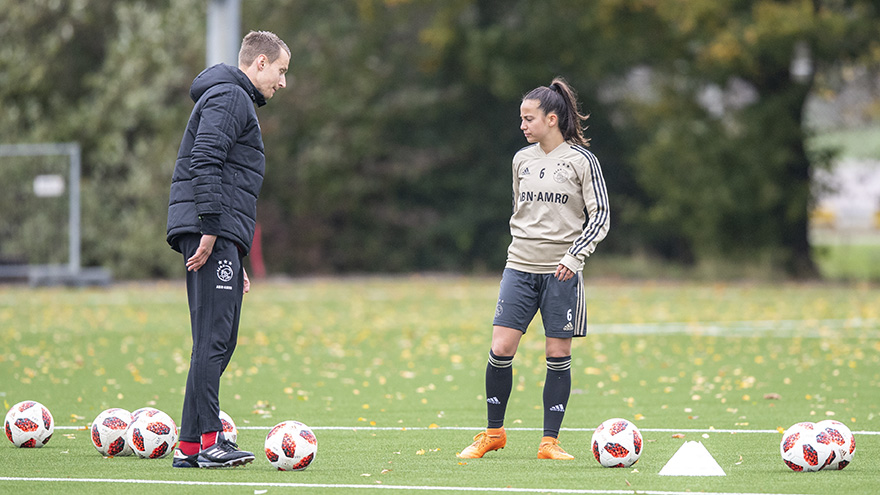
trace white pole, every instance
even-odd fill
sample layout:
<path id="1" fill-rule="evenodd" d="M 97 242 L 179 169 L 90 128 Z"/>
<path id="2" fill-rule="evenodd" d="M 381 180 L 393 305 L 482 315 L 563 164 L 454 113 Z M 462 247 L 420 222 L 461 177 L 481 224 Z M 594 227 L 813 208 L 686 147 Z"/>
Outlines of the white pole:
<path id="1" fill-rule="evenodd" d="M 78 274 L 81 270 L 81 231 L 80 227 L 81 217 L 80 185 L 81 169 L 81 149 L 79 143 L 73 142 L 66 145 L 70 159 L 70 186 L 69 199 L 70 203 L 69 212 L 69 225 L 70 229 L 69 236 L 69 269 L 72 274 Z"/>
<path id="2" fill-rule="evenodd" d="M 209 0 L 207 12 L 206 49 L 206 66 L 209 67 L 219 63 L 225 63 L 236 67 L 241 38 L 241 15 L 240 0 Z"/>

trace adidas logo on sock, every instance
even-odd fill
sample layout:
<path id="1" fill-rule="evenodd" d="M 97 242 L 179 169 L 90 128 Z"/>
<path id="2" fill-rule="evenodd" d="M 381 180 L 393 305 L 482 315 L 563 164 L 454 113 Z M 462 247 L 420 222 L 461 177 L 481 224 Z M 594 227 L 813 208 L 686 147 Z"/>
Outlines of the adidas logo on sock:
<path id="1" fill-rule="evenodd" d="M 571 331 L 573 330 L 573 326 L 571 322 L 569 322 L 563 327 L 563 331 Z"/>
<path id="2" fill-rule="evenodd" d="M 556 405 L 551 407 L 549 410 L 553 412 L 557 412 L 564 413 L 565 411 L 564 407 L 562 404 L 558 404 Z"/>
<path id="3" fill-rule="evenodd" d="M 487 403 L 496 405 L 500 405 L 501 404 L 500 400 L 496 397 L 492 397 L 488 399 L 487 398 Z"/>

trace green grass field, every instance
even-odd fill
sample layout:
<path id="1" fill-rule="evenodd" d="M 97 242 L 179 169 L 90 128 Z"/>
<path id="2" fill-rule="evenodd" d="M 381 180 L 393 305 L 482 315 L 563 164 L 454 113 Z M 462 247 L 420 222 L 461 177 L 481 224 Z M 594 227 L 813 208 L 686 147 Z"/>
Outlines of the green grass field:
<path id="1" fill-rule="evenodd" d="M 179 419 L 190 346 L 188 319 L 183 282 L 118 285 L 103 289 L 0 287 L 0 397 L 5 408 L 24 399 L 39 400 L 51 410 L 59 429 L 43 449 L 18 449 L 4 439 L 0 447 L 0 493 L 117 493 L 138 487 L 184 493 L 480 493 L 676 493 L 696 490 L 714 493 L 875 493 L 880 476 L 875 465 L 880 447 L 880 288 L 871 285 L 588 281 L 590 336 L 575 341 L 572 372 L 573 390 L 560 440 L 575 462 L 536 460 L 541 423 L 541 393 L 545 371 L 541 323 L 532 325 L 515 360 L 514 390 L 508 410 L 508 447 L 467 463 L 454 457 L 486 423 L 483 380 L 498 282 L 495 278 L 416 277 L 257 281 L 245 301 L 239 347 L 222 381 L 221 407 L 238 422 L 240 447 L 257 452 L 256 463 L 230 470 L 173 470 L 169 459 L 103 458 L 92 448 L 86 426 L 103 408 L 155 406 Z M 841 472 L 795 473 L 786 468 L 779 456 L 780 427 L 828 418 L 845 421 L 857 435 L 855 462 Z M 320 443 L 316 461 L 304 472 L 276 472 L 260 453 L 269 427 L 290 418 L 312 425 Z M 646 439 L 643 455 L 633 469 L 603 469 L 588 452 L 592 428 L 612 416 L 634 420 Z M 701 440 L 728 475 L 721 477 L 666 477 L 657 473 L 686 440 Z"/>
<path id="2" fill-rule="evenodd" d="M 821 232 L 812 236 L 813 254 L 822 276 L 830 280 L 859 282 L 860 281 L 880 281 L 880 232 L 862 233 L 858 234 L 852 233 L 848 234 L 829 232 Z"/>

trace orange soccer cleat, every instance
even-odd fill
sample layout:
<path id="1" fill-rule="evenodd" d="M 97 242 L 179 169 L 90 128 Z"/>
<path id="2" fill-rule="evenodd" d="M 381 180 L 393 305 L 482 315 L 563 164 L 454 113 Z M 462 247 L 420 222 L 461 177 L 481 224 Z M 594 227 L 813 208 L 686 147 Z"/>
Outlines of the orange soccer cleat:
<path id="1" fill-rule="evenodd" d="M 478 433 L 474 438 L 474 443 L 469 446 L 457 455 L 457 457 L 465 459 L 482 458 L 487 452 L 502 449 L 506 446 L 506 433 L 503 427 L 495 429 L 488 429 L 484 432 Z"/>
<path id="2" fill-rule="evenodd" d="M 549 437 L 544 436 L 540 442 L 537 458 L 542 459 L 573 460 L 574 457 L 563 450 L 560 446 L 557 438 Z"/>

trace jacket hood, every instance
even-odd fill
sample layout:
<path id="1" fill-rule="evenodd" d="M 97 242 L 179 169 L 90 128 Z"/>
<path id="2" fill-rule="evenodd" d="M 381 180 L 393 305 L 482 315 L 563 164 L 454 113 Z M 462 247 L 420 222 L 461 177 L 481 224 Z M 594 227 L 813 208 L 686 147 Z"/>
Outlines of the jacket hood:
<path id="1" fill-rule="evenodd" d="M 210 67 L 201 72 L 194 80 L 191 87 L 190 94 L 193 101 L 197 101 L 207 90 L 216 85 L 229 83 L 237 85 L 243 88 L 258 107 L 266 104 L 266 99 L 259 90 L 258 91 L 250 80 L 241 70 L 236 67 L 221 63 Z"/>

